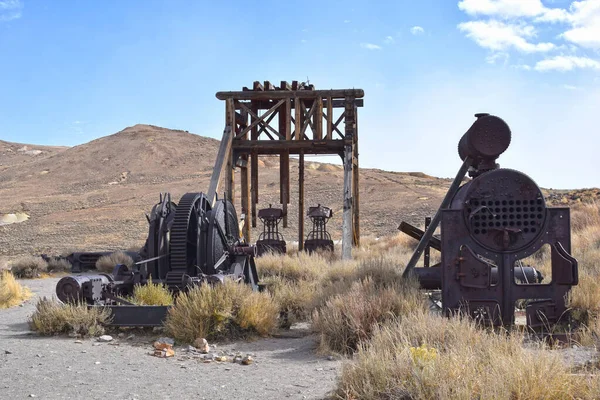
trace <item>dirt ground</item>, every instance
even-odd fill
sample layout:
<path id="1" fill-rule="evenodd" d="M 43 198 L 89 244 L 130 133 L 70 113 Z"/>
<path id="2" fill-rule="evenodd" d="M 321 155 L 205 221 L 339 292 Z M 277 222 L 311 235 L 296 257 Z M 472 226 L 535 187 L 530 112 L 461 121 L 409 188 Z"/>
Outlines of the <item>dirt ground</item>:
<path id="1" fill-rule="evenodd" d="M 109 332 L 114 338 L 113 342 L 100 343 L 93 339 L 85 339 L 78 343 L 76 338 L 58 337 L 40 337 L 30 332 L 27 321 L 39 296 L 52 296 L 58 278 L 20 281 L 32 290 L 34 296 L 22 306 L 0 310 L 0 399 L 38 398 L 43 399 L 244 399 L 322 399 L 333 387 L 342 362 L 317 355 L 315 338 L 299 330 L 288 335 L 292 337 L 263 339 L 252 342 L 237 342 L 217 345 L 216 351 L 252 353 L 256 362 L 248 366 L 227 362 L 206 362 L 187 358 L 183 347 L 175 346 L 176 357 L 165 359 L 151 357 L 152 343 L 161 333 L 138 335 L 131 340 L 119 339 L 116 332 Z"/>

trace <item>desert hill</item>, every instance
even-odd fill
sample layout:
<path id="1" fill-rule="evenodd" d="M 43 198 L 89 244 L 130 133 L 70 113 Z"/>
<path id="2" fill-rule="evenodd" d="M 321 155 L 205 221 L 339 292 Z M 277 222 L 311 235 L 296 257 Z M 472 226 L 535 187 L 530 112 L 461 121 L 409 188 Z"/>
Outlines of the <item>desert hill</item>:
<path id="1" fill-rule="evenodd" d="M 13 257 L 23 254 L 60 253 L 65 251 L 114 249 L 141 246 L 147 233 L 147 225 L 144 215 L 157 202 L 159 193 L 169 191 L 176 202 L 184 192 L 207 190 L 220 141 L 186 132 L 147 125 L 134 125 L 114 134 L 72 148 L 26 145 L 0 142 L 0 195 L 3 200 L 0 206 L 0 214 L 16 213 L 30 217 L 24 222 L 0 226 L 0 256 Z M 449 179 L 434 178 L 421 173 L 402 173 L 362 168 L 360 177 L 361 193 L 361 235 L 380 236 L 394 234 L 401 219 L 421 225 L 425 216 L 433 214 L 450 183 Z M 329 226 L 334 238 L 340 238 L 343 172 L 340 165 L 309 162 L 307 157 L 305 176 L 306 207 L 320 203 L 335 210 Z M 260 160 L 259 186 L 259 208 L 278 204 L 278 157 L 265 157 Z M 288 241 L 297 240 L 297 169 L 297 162 L 291 160 L 291 202 L 289 209 L 289 227 L 282 232 Z M 571 201 L 572 194 L 552 192 L 557 201 Z M 253 230 L 253 239 L 257 238 L 260 226 Z M 239 208 L 239 196 L 235 202 Z"/>
<path id="2" fill-rule="evenodd" d="M 40 146 L 9 142 L 0 140 L 0 171 L 12 167 L 37 161 L 41 159 L 46 158 L 65 150 L 69 147 L 63 146 Z"/>

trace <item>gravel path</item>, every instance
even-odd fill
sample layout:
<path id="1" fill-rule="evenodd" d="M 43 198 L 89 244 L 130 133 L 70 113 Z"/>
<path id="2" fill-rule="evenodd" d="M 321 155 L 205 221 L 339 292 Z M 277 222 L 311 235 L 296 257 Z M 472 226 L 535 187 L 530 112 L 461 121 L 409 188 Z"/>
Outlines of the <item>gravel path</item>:
<path id="1" fill-rule="evenodd" d="M 231 363 L 204 363 L 195 359 L 186 359 L 183 349 L 175 346 L 176 356 L 167 360 L 148 355 L 152 350 L 151 341 L 158 336 L 137 336 L 132 340 L 120 339 L 114 334 L 115 340 L 110 343 L 99 343 L 90 338 L 76 344 L 76 339 L 63 337 L 39 337 L 29 331 L 26 319 L 33 311 L 38 296 L 52 296 L 57 279 L 21 281 L 36 294 L 25 305 L 0 311 L 0 399 L 21 399 L 33 397 L 43 399 L 177 399 L 322 399 L 333 388 L 341 363 L 316 354 L 314 336 L 304 336 L 293 338 L 272 338 L 249 342 L 239 342 L 217 345 L 217 351 L 253 353 L 255 362 L 247 366 Z"/>

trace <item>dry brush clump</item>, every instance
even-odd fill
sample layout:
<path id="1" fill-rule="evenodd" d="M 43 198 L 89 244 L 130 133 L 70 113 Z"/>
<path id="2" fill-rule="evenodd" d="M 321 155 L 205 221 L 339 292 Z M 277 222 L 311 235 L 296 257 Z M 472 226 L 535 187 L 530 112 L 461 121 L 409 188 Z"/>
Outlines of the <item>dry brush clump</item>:
<path id="1" fill-rule="evenodd" d="M 51 273 L 55 273 L 70 272 L 72 267 L 71 263 L 67 260 L 63 258 L 51 257 L 47 263 L 47 272 Z"/>
<path id="2" fill-rule="evenodd" d="M 209 340 L 238 338 L 239 337 L 266 336 L 274 332 L 277 327 L 277 321 L 279 310 L 277 305 L 269 293 L 254 292 L 249 286 L 232 282 L 216 285 L 201 285 L 179 295 L 175 304 L 169 311 L 165 325 L 167 332 L 178 341 L 186 343 L 192 343 L 198 338 L 205 338 Z"/>
<path id="3" fill-rule="evenodd" d="M 26 256 L 16 260 L 11 263 L 11 271 L 13 275 L 17 278 L 22 279 L 31 279 L 40 277 L 48 271 L 48 265 L 46 261 L 42 258 L 38 256 Z"/>
<path id="4" fill-rule="evenodd" d="M 98 336 L 104 333 L 104 325 L 110 321 L 110 312 L 102 308 L 90 308 L 85 304 L 64 304 L 45 298 L 41 298 L 36 305 L 36 310 L 30 318 L 29 322 L 31 329 L 42 335 L 67 334 L 74 333 L 83 336 Z"/>
<path id="5" fill-rule="evenodd" d="M 523 346 L 523 336 L 516 334 L 500 334 L 484 330 L 468 319 L 453 318 L 449 319 L 427 313 L 410 313 L 401 319 L 391 320 L 386 324 L 375 326 L 373 335 L 370 341 L 362 343 L 353 360 L 345 362 L 334 397 L 348 399 L 528 399 L 599 398 L 600 392 L 599 377 L 587 374 L 574 374 L 559 355 L 544 348 L 542 344 Z"/>
<path id="6" fill-rule="evenodd" d="M 328 299 L 323 306 L 313 312 L 313 330 L 320 336 L 320 351 L 347 354 L 352 354 L 360 344 L 370 339 L 373 331 L 376 327 L 388 320 L 419 312 L 425 312 L 426 308 L 424 300 L 415 282 L 402 282 L 379 285 L 369 277 L 364 279 L 354 282 L 347 290 Z"/>
<path id="7" fill-rule="evenodd" d="M 130 256 L 120 250 L 109 255 L 103 256 L 98 259 L 96 263 L 96 269 L 102 272 L 109 273 L 113 272 L 115 266 L 120 264 L 126 265 L 129 269 L 133 265 L 134 261 Z"/>
<path id="8" fill-rule="evenodd" d="M 579 267 L 579 284 L 572 289 L 569 298 L 569 303 L 574 317 L 582 326 L 580 331 L 581 335 L 580 340 L 585 344 L 598 344 L 600 340 L 600 202 L 575 206 L 571 211 L 573 232 L 572 245 L 572 253 L 578 259 Z"/>
<path id="9" fill-rule="evenodd" d="M 166 306 L 171 305 L 175 302 L 171 292 L 165 285 L 157 283 L 153 283 L 151 279 L 149 279 L 146 285 L 142 285 L 136 284 L 133 289 L 133 293 L 129 300 L 133 303 L 139 305 L 143 305 Z"/>
<path id="10" fill-rule="evenodd" d="M 31 297 L 31 293 L 29 289 L 24 287 L 17 282 L 13 274 L 8 271 L 3 271 L 0 275 L 0 309 L 12 307 L 22 303 L 24 301 Z"/>

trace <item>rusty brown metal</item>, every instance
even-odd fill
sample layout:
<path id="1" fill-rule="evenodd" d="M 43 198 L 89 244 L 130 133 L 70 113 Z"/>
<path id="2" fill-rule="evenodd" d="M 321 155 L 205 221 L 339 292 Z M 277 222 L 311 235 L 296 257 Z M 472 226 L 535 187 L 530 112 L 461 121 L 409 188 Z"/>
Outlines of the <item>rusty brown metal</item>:
<path id="1" fill-rule="evenodd" d="M 333 213 L 330 208 L 318 204 L 317 206 L 308 208 L 307 216 L 311 219 L 312 225 L 312 229 L 308 234 L 304 243 L 304 249 L 310 253 L 318 250 L 329 251 L 334 251 L 334 244 L 328 231 L 326 226 L 329 219 L 332 217 Z"/>
<path id="2" fill-rule="evenodd" d="M 578 261 L 571 256 L 570 214 L 568 208 L 552 208 L 547 206 L 541 189 L 530 177 L 519 171 L 502 168 L 495 161 L 508 148 L 511 138 L 510 128 L 502 119 L 486 114 L 477 114 L 477 120 L 460 140 L 459 154 L 463 161 L 471 159 L 469 174 L 473 179 L 451 192 L 451 199 L 438 210 L 441 224 L 441 236 L 439 240 L 426 234 L 435 230 L 435 219 L 425 233 L 403 222 L 401 230 L 420 240 L 421 244 L 441 251 L 441 264 L 430 268 L 410 270 L 426 285 L 432 288 L 438 278 L 442 292 L 442 306 L 446 315 L 465 313 L 487 324 L 509 326 L 515 322 L 515 309 L 517 302 L 526 304 L 526 324 L 533 328 L 547 327 L 567 318 L 566 298 L 571 288 L 578 283 Z M 547 244 L 551 247 L 551 279 L 547 282 L 542 281 L 542 275 L 532 266 L 523 266 L 523 261 Z"/>
<path id="3" fill-rule="evenodd" d="M 286 254 L 286 242 L 283 236 L 279 231 L 279 224 L 286 215 L 283 209 L 273 208 L 271 204 L 269 204 L 269 208 L 259 210 L 258 215 L 259 218 L 263 224 L 263 231 L 256 242 L 257 252 L 259 256 L 268 253 L 273 253 Z"/>

